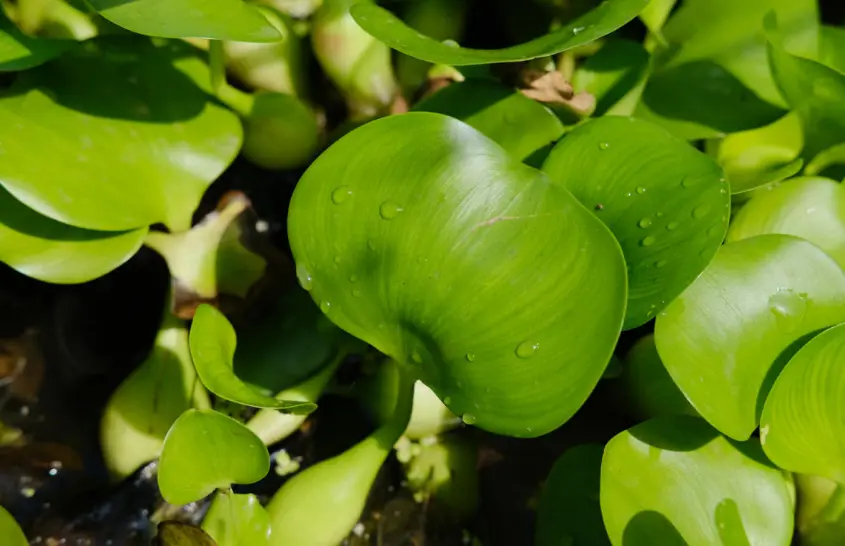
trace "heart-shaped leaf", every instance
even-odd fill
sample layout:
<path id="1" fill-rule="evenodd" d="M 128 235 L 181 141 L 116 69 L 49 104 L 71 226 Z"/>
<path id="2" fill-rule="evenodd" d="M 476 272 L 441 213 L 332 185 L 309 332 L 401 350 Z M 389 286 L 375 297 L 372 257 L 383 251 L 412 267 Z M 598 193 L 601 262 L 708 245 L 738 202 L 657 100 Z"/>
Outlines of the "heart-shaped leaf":
<path id="1" fill-rule="evenodd" d="M 4 537 L 4 543 L 8 546 L 28 546 L 29 542 L 15 520 L 7 510 L 0 505 L 0 536 Z"/>
<path id="2" fill-rule="evenodd" d="M 842 399 L 842 393 L 845 386 L 845 370 L 842 365 L 845 348 L 845 324 L 840 324 L 822 333 L 809 342 L 791 359 L 777 379 L 766 401 L 761 420 L 761 441 L 766 454 L 780 467 L 790 471 L 827 477 L 841 483 L 845 483 L 845 409 Z"/>
<path id="3" fill-rule="evenodd" d="M 268 546 L 271 532 L 269 515 L 261 505 L 254 494 L 234 494 L 230 492 L 219 492 L 215 497 L 203 520 L 202 527 L 214 540 L 218 546 Z"/>
<path id="4" fill-rule="evenodd" d="M 422 379 L 452 411 L 485 430 L 516 436 L 538 436 L 559 426 L 573 414 L 596 385 L 610 357 L 624 312 L 625 276 L 621 253 L 609 230 L 567 192 L 551 183 L 544 174 L 513 159 L 500 146 L 464 123 L 440 114 L 414 112 L 373 121 L 343 136 L 313 163 L 296 186 L 289 212 L 289 235 L 300 281 L 334 323 L 398 361 L 418 365 Z"/>
<path id="5" fill-rule="evenodd" d="M 656 320 L 655 341 L 660 356 L 671 376 L 697 411 L 721 432 L 737 440 L 746 440 L 756 427 L 759 414 L 771 385 L 783 365 L 808 334 L 845 320 L 845 273 L 832 258 L 809 241 L 786 235 L 762 235 L 724 245 L 707 268 Z"/>
<path id="6" fill-rule="evenodd" d="M 170 48 L 156 48 L 137 37 L 112 37 L 87 43 L 47 65 L 25 72 L 0 101 L 0 183 L 21 202 L 46 216 L 71 225 L 96 230 L 127 230 L 164 221 L 173 231 L 187 229 L 199 200 L 210 183 L 230 164 L 240 148 L 242 131 L 239 119 L 231 112 L 215 104 L 191 80 L 174 67 Z M 50 161 L 43 161 L 43 150 L 50 149 Z"/>
<path id="7" fill-rule="evenodd" d="M 565 129 L 557 116 L 543 105 L 497 83 L 492 81 L 470 79 L 449 85 L 416 105 L 413 110 L 445 114 L 465 122 L 496 142 L 518 159 L 523 160 L 538 150 L 561 138 Z"/>
<path id="8" fill-rule="evenodd" d="M 602 546 L 610 544 L 602 519 L 599 497 L 600 482 L 603 446 L 595 444 L 585 444 L 568 449 L 554 464 L 544 484 L 538 508 L 534 546 Z"/>
<path id="9" fill-rule="evenodd" d="M 767 26 L 770 36 L 768 47 L 769 63 L 776 83 L 786 101 L 801 120 L 805 143 L 803 156 L 810 159 L 820 152 L 832 146 L 845 142 L 845 75 L 818 62 L 791 54 L 784 49 L 781 37 L 776 35 L 775 23 L 771 18 L 767 18 Z"/>
<path id="10" fill-rule="evenodd" d="M 241 0 L 89 0 L 91 5 L 105 18 L 115 24 L 136 33 L 152 36 L 172 38 L 202 38 L 248 42 L 271 42 L 280 40 L 281 36 L 272 24 L 254 7 Z"/>
<path id="11" fill-rule="evenodd" d="M 812 242 L 824 250 L 843 267 L 845 267 L 845 189 L 839 183 L 824 178 L 803 177 L 790 180 L 768 191 L 759 193 L 742 208 L 732 222 L 727 238 L 728 241 L 737 241 L 759 235 L 776 233 L 797 236 Z"/>
<path id="12" fill-rule="evenodd" d="M 791 542 L 793 530 L 793 504 L 791 477 L 768 463 L 756 440 L 738 444 L 727 440 L 699 418 L 688 416 L 672 416 L 652 420 L 634 427 L 614 437 L 605 448 L 601 471 L 601 510 L 613 546 L 707 546 L 719 544 L 725 546 L 747 546 L 751 545 L 786 546 Z"/>
<path id="13" fill-rule="evenodd" d="M 438 64 L 461 66 L 521 61 L 553 55 L 594 41 L 616 30 L 636 17 L 649 0 L 607 0 L 575 21 L 570 22 L 549 34 L 519 45 L 496 50 L 469 49 L 437 41 L 414 30 L 389 11 L 374 4 L 366 3 L 355 5 L 351 11 L 357 23 L 366 31 L 392 48 L 412 57 Z"/>
<path id="14" fill-rule="evenodd" d="M 87 230 L 66 225 L 39 214 L 21 203 L 0 186 L 0 260 L 23 274 L 46 282 L 66 284 L 87 282 L 111 271 L 133 256 L 140 247 L 147 232 L 146 228 L 125 232 L 108 232 Z"/>
<path id="15" fill-rule="evenodd" d="M 609 112 L 621 115 L 629 115 L 633 113 L 639 100 L 650 65 L 650 56 L 641 44 L 627 39 L 610 39 L 592 56 L 579 65 L 572 77 L 572 85 L 577 92 L 588 92 L 597 98 L 595 115 L 599 116 Z M 624 105 L 629 111 L 620 111 Z"/>
<path id="16" fill-rule="evenodd" d="M 686 288 L 713 257 L 727 230 L 729 207 L 728 185 L 721 170 L 713 160 L 656 125 L 631 118 L 611 116 L 590 121 L 574 130 L 554 148 L 542 168 L 551 178 L 565 187 L 611 229 L 621 245 L 629 270 L 628 304 L 624 328 L 629 329 L 643 324 Z"/>
<path id="17" fill-rule="evenodd" d="M 43 38 L 37 38 L 25 35 L 18 28 L 5 14 L 2 8 L 0 8 L 0 72 L 13 71 L 20 71 L 35 67 L 58 56 L 75 42 L 69 40 L 59 40 Z"/>
<path id="18" fill-rule="evenodd" d="M 316 409 L 316 405 L 308 402 L 279 400 L 261 393 L 238 378 L 233 371 L 233 362 L 237 342 L 235 330 L 224 315 L 214 305 L 202 304 L 196 309 L 190 332 L 190 345 L 191 353 L 198 375 L 208 390 L 221 398 L 244 405 L 263 408 L 271 408 L 292 413 L 308 413 Z"/>
<path id="19" fill-rule="evenodd" d="M 227 488 L 234 484 L 252 484 L 266 477 L 270 467 L 270 459 L 266 448 L 260 439 L 241 423 L 227 416 L 212 410 L 198 410 L 190 409 L 181 415 L 167 433 L 159 462 L 158 483 L 163 498 L 170 504 L 183 505 L 202 499 L 218 488 Z"/>

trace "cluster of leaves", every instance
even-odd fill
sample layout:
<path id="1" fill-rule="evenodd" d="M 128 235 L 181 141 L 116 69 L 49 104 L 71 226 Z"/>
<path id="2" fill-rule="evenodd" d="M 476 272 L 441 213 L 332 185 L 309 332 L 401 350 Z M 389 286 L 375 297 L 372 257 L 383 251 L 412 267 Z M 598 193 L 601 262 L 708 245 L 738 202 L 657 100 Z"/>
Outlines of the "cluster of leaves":
<path id="1" fill-rule="evenodd" d="M 562 454 L 545 485 L 537 522 L 537 545 L 790 544 L 797 532 L 808 545 L 840 544 L 845 534 L 841 485 L 845 479 L 845 368 L 845 218 L 839 181 L 845 176 L 845 30 L 820 23 L 817 0 L 615 0 L 535 6 L 557 22 L 544 35 L 504 49 L 470 49 L 458 44 L 467 25 L 468 1 L 420 0 L 400 5 L 401 16 L 368 0 L 245 2 L 238 0 L 91 0 L 84 6 L 59 1 L 16 0 L 0 16 L 0 70 L 12 76 L 0 95 L 0 260 L 28 276 L 51 283 L 80 283 L 105 275 L 146 245 L 164 255 L 175 283 L 152 354 L 114 393 L 101 424 L 104 455 L 116 480 L 160 456 L 158 481 L 166 501 L 183 505 L 216 493 L 202 528 L 220 544 L 333 546 L 343 539 L 357 521 L 376 474 L 400 438 L 437 434 L 461 421 L 496 434 L 534 438 L 560 427 L 580 409 L 607 371 L 623 332 L 641 333 L 615 380 L 641 422 L 602 445 L 583 445 Z M 270 171 L 309 165 L 297 184 L 286 219 L 299 288 L 288 288 L 261 325 L 238 331 L 212 303 L 224 292 L 245 297 L 266 263 L 242 244 L 239 219 L 250 204 L 239 195 L 193 226 L 193 216 L 205 192 L 239 154 Z M 286 482 L 266 508 L 230 486 L 258 482 L 270 469 L 269 446 L 300 426 L 347 354 L 365 351 L 363 342 L 387 357 L 368 399 L 381 425 L 343 454 L 308 468 Z M 303 78 L 303 38 L 308 34 L 318 65 L 345 101 L 349 121 L 330 137 Z M 406 459 L 409 476 L 442 476 L 442 492 L 469 466 L 444 443 Z M 245 423 L 220 411 L 220 401 L 262 409 Z M 616 31 L 638 19 L 647 30 L 641 43 Z M 472 511 L 473 500 L 451 496 L 458 511 Z M 227 71 L 256 92 L 243 91 L 227 83 Z M 0 511 L 0 529 L 15 525 Z"/>

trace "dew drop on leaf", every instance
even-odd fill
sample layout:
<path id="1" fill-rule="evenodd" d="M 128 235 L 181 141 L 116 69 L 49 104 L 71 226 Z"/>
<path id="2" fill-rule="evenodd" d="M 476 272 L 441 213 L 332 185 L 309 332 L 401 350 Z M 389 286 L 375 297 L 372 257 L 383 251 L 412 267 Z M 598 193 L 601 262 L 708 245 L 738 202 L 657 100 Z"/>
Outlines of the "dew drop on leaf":
<path id="1" fill-rule="evenodd" d="M 681 186 L 684 188 L 689 188 L 693 186 L 694 182 L 690 179 L 685 177 L 681 182 Z"/>
<path id="2" fill-rule="evenodd" d="M 344 203 L 352 193 L 351 189 L 347 186 L 344 185 L 337 188 L 332 192 L 331 197 L 333 203 L 338 204 Z"/>
<path id="3" fill-rule="evenodd" d="M 770 311 L 776 318 L 781 326 L 789 328 L 793 324 L 795 319 L 799 319 L 804 313 L 807 307 L 806 294 L 796 294 L 792 289 L 780 289 L 769 297 L 768 303 Z"/>
<path id="4" fill-rule="evenodd" d="M 539 347 L 539 342 L 531 341 L 524 341 L 518 345 L 515 351 L 516 356 L 523 359 L 530 358 L 535 354 Z"/>
<path id="5" fill-rule="evenodd" d="M 650 235 L 644 238 L 640 241 L 641 246 L 647 247 L 653 245 L 656 241 L 656 237 Z"/>
<path id="6" fill-rule="evenodd" d="M 326 314 L 330 311 L 331 307 L 331 303 L 326 300 L 322 300 L 324 301 L 321 301 L 319 306 L 321 311 L 325 314 Z"/>
<path id="7" fill-rule="evenodd" d="M 653 221 L 649 218 L 644 218 L 639 221 L 637 225 L 641 228 L 647 228 L 651 226 Z"/>
<path id="8" fill-rule="evenodd" d="M 475 416 L 469 413 L 466 413 L 462 415 L 462 420 L 465 424 L 470 425 L 471 425 L 475 424 L 477 420 Z"/>
<path id="9" fill-rule="evenodd" d="M 608 142 L 601 142 L 599 145 L 599 149 L 601 150 L 605 150 L 609 149 L 610 145 Z"/>
<path id="10" fill-rule="evenodd" d="M 357 282 L 358 280 L 358 279 L 357 275 L 353 274 L 349 277 L 349 281 L 353 283 Z"/>
<path id="11" fill-rule="evenodd" d="M 386 201 L 381 204 L 379 209 L 379 213 L 382 218 L 386 220 L 391 220 L 397 217 L 404 209 L 400 206 L 394 202 L 390 201 Z"/>
<path id="12" fill-rule="evenodd" d="M 296 264 L 296 275 L 299 283 L 302 288 L 307 291 L 311 290 L 313 286 L 313 279 L 309 271 L 302 264 Z"/>
<path id="13" fill-rule="evenodd" d="M 471 362 L 475 361 L 476 357 L 476 355 L 475 354 L 470 352 L 466 354 L 466 360 L 470 362 Z"/>
<path id="14" fill-rule="evenodd" d="M 654 265 L 655 268 L 660 268 L 664 267 L 667 263 L 667 260 L 662 260 L 662 259 L 655 262 Z"/>
<path id="15" fill-rule="evenodd" d="M 711 207 L 707 204 L 702 204 L 695 208 L 692 212 L 692 217 L 695 219 L 699 219 L 705 216 L 709 211 Z"/>
<path id="16" fill-rule="evenodd" d="M 353 298 L 354 297 L 361 297 L 362 293 L 360 289 L 356 288 L 355 287 L 352 291 Z"/>
<path id="17" fill-rule="evenodd" d="M 670 231 L 675 230 L 680 225 L 679 222 L 675 221 L 671 221 L 666 225 L 666 229 Z"/>
<path id="18" fill-rule="evenodd" d="M 451 397 L 447 396 L 442 400 L 444 404 L 448 406 L 452 402 Z"/>
<path id="19" fill-rule="evenodd" d="M 411 355 L 411 359 L 414 363 L 419 364 L 423 363 L 422 362 L 422 358 L 419 352 L 415 350 L 416 351 L 413 351 Z"/>
<path id="20" fill-rule="evenodd" d="M 641 195 L 645 193 L 646 193 L 647 189 L 645 188 L 646 187 L 640 186 L 636 188 L 636 192 Z"/>

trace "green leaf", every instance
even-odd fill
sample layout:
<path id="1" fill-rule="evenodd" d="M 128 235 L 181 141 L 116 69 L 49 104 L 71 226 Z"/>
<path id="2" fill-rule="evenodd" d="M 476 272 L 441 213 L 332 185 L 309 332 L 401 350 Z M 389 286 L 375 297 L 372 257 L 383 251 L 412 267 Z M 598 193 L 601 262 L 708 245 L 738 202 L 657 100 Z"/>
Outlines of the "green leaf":
<path id="1" fill-rule="evenodd" d="M 805 142 L 805 146 L 802 155 L 809 160 L 820 152 L 835 145 L 845 142 L 845 75 L 820 63 L 788 53 L 779 42 L 779 38 L 773 36 L 774 42 L 770 41 L 768 47 L 770 65 L 776 83 L 788 104 L 801 120 Z M 769 30 L 774 34 L 773 21 L 768 20 Z"/>
<path id="2" fill-rule="evenodd" d="M 142 363 L 121 383 L 108 400 L 101 419 L 99 433 L 101 449 L 106 466 L 114 482 L 121 481 L 143 465 L 159 456 L 168 430 L 184 411 L 193 407 L 205 409 L 211 406 L 206 391 L 197 382 L 197 376 L 190 358 L 188 343 L 188 332 L 183 322 L 168 313 L 156 337 L 152 351 Z"/>
<path id="3" fill-rule="evenodd" d="M 761 420 L 761 442 L 766 453 L 773 462 L 785 470 L 826 477 L 845 484 L 845 408 L 842 401 L 842 393 L 845 386 L 845 373 L 842 363 L 845 352 L 845 324 L 840 324 L 825 331 L 810 341 L 791 359 L 777 379 L 766 401 Z"/>
<path id="4" fill-rule="evenodd" d="M 281 36 L 272 24 L 258 10 L 241 0 L 89 0 L 90 4 L 106 19 L 119 26 L 136 33 L 151 36 L 171 38 L 202 38 L 248 42 L 272 42 L 280 40 Z"/>
<path id="5" fill-rule="evenodd" d="M 164 521 L 158 524 L 156 537 L 153 538 L 152 546 L 218 546 L 211 537 L 200 528 L 190 524 L 176 521 Z"/>
<path id="6" fill-rule="evenodd" d="M 842 143 L 835 145 L 817 154 L 805 169 L 804 174 L 812 176 L 817 175 L 822 175 L 834 178 L 844 178 L 843 169 L 845 169 L 845 142 Z"/>
<path id="7" fill-rule="evenodd" d="M 37 38 L 25 35 L 18 28 L 5 14 L 0 7 L 0 73 L 9 71 L 14 72 L 33 68 L 62 54 L 74 42 L 70 40 L 59 40 L 44 38 Z"/>
<path id="8" fill-rule="evenodd" d="M 518 92 L 491 81 L 473 79 L 449 85 L 415 105 L 413 111 L 420 111 L 441 113 L 463 121 L 496 142 L 513 155 L 516 159 L 523 160 L 535 152 L 559 139 L 564 134 L 564 127 L 560 120 L 553 112 L 543 105 L 526 97 Z"/>
<path id="9" fill-rule="evenodd" d="M 766 396 L 778 372 L 808 334 L 845 320 L 845 274 L 834 260 L 810 242 L 787 235 L 761 235 L 752 238 L 727 244 L 721 248 L 712 262 L 687 290 L 671 303 L 655 322 L 655 340 L 659 354 L 671 376 L 697 411 L 721 432 L 737 440 L 746 440 L 754 430 Z"/>
<path id="10" fill-rule="evenodd" d="M 739 80 L 740 84 L 762 100 L 778 106 L 785 106 L 774 82 L 766 60 L 766 37 L 763 26 L 764 17 L 773 10 L 785 31 L 785 45 L 791 53 L 807 57 L 815 57 L 818 51 L 819 33 L 818 1 L 812 0 L 686 0 L 663 27 L 663 34 L 675 49 L 665 68 L 672 68 L 699 61 L 711 61 L 724 69 Z M 736 114 L 743 114 L 741 107 Z"/>
<path id="11" fill-rule="evenodd" d="M 662 37 L 662 28 L 675 5 L 677 0 L 651 0 L 645 8 L 641 12 L 639 16 L 651 33 Z"/>
<path id="12" fill-rule="evenodd" d="M 701 419 L 689 416 L 672 416 L 648 421 L 619 434 L 610 441 L 605 449 L 601 472 L 601 510 L 613 546 L 748 546 L 752 545 L 787 546 L 791 542 L 793 530 L 793 505 L 791 477 L 768 463 L 756 440 L 737 444 L 720 435 Z"/>
<path id="13" fill-rule="evenodd" d="M 818 59 L 821 63 L 842 73 L 845 73 L 845 28 L 834 27 L 827 25 L 823 25 L 820 30 L 820 36 L 821 40 L 819 57 Z"/>
<path id="14" fill-rule="evenodd" d="M 202 499 L 218 488 L 223 489 L 235 484 L 252 484 L 266 477 L 270 467 L 269 455 L 265 446 L 257 436 L 238 421 L 212 410 L 197 410 L 191 409 L 183 413 L 167 433 L 159 462 L 158 483 L 163 498 L 170 504 L 183 505 Z"/>
<path id="15" fill-rule="evenodd" d="M 252 494 L 234 494 L 230 492 L 219 492 L 215 497 L 203 520 L 202 527 L 215 541 L 218 546 L 268 546 L 271 532 L 269 516 L 259 502 L 256 496 Z"/>
<path id="16" fill-rule="evenodd" d="M 636 17 L 647 4 L 647 0 L 607 0 L 596 8 L 579 18 L 546 35 L 516 46 L 495 50 L 485 50 L 464 48 L 437 41 L 410 28 L 396 16 L 385 9 L 369 3 L 358 4 L 351 9 L 352 15 L 362 28 L 392 48 L 410 56 L 433 63 L 460 66 L 522 61 L 556 54 L 594 41 L 616 30 Z"/>
<path id="17" fill-rule="evenodd" d="M 650 56 L 640 43 L 624 39 L 609 39 L 596 54 L 590 57 L 575 70 L 572 79 L 572 85 L 576 92 L 588 92 L 596 97 L 597 101 L 595 116 L 597 117 L 610 111 L 621 114 L 632 114 L 639 100 L 650 66 Z M 633 103 L 628 112 L 618 112 L 618 106 L 621 101 L 629 101 Z"/>
<path id="18" fill-rule="evenodd" d="M 555 462 L 546 480 L 541 494 L 537 516 L 534 546 L 541 546 L 609 546 L 610 542 L 602 520 L 601 509 L 599 503 L 599 494 L 603 446 L 595 444 L 585 444 L 568 449 Z"/>
<path id="19" fill-rule="evenodd" d="M 190 344 L 191 354 L 198 374 L 206 388 L 218 397 L 244 405 L 262 408 L 271 408 L 292 413 L 308 413 L 316 409 L 316 405 L 308 402 L 279 400 L 261 393 L 238 378 L 233 371 L 233 360 L 237 343 L 235 330 L 224 315 L 214 305 L 202 304 L 196 309 L 190 332 Z"/>
<path id="20" fill-rule="evenodd" d="M 175 231 L 187 229 L 203 192 L 235 158 L 241 143 L 241 123 L 233 113 L 215 104 L 192 81 L 174 67 L 170 48 L 156 48 L 137 37 L 113 37 L 87 43 L 45 66 L 25 72 L 0 101 L 0 183 L 21 202 L 44 215 L 64 223 L 93 230 L 126 230 L 163 222 Z M 44 161 L 44 150 L 50 150 L 50 161 Z"/>
<path id="21" fill-rule="evenodd" d="M 565 190 L 551 183 L 544 174 L 513 159 L 500 146 L 464 123 L 440 114 L 416 112 L 382 118 L 351 131 L 322 154 L 298 182 L 289 210 L 289 236 L 300 281 L 331 321 L 399 362 L 418 365 L 421 378 L 455 414 L 485 430 L 516 436 L 536 436 L 557 428 L 579 408 L 599 380 L 618 337 L 626 298 L 624 266 L 619 248 L 609 231 Z"/>
<path id="22" fill-rule="evenodd" d="M 654 340 L 654 334 L 648 334 L 637 341 L 625 356 L 625 364 L 620 379 L 623 383 L 627 398 L 639 418 L 646 419 L 668 415 L 683 414 L 698 416 L 698 414 L 674 382 L 660 359 Z"/>
<path id="23" fill-rule="evenodd" d="M 760 235 L 773 233 L 791 235 L 805 239 L 817 245 L 845 268 L 845 189 L 839 183 L 823 178 L 801 177 L 782 184 L 768 191 L 760 193 L 748 202 L 739 212 L 732 223 L 726 240 L 737 241 Z"/>
<path id="24" fill-rule="evenodd" d="M 82 283 L 102 276 L 118 267 L 135 254 L 140 247 L 147 232 L 146 228 L 125 232 L 109 232 L 88 230 L 74 227 L 58 222 L 29 209 L 0 186 L 0 260 L 25 275 L 47 282 L 63 284 Z"/>
<path id="25" fill-rule="evenodd" d="M 0 505 L 0 536 L 4 536 L 4 543 L 8 546 L 28 546 L 29 543 L 20 527 L 15 520 L 7 510 Z"/>
<path id="26" fill-rule="evenodd" d="M 728 186 L 721 170 L 713 160 L 656 125 L 631 118 L 611 116 L 590 121 L 574 130 L 554 148 L 543 166 L 552 179 L 564 186 L 610 228 L 620 243 L 629 269 L 628 303 L 624 329 L 640 326 L 653 318 L 659 310 L 684 290 L 711 260 L 727 231 L 729 208 Z"/>

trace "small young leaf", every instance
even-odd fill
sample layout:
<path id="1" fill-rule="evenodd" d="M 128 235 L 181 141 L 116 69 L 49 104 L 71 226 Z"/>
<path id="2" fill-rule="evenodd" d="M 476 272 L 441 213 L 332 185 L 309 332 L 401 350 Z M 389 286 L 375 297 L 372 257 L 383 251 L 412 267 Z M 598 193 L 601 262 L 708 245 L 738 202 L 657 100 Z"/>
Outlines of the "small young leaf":
<path id="1" fill-rule="evenodd" d="M 254 494 L 236 494 L 229 492 L 218 492 L 211 504 L 202 523 L 202 529 L 212 537 L 218 546 L 267 546 L 271 532 L 269 515 L 261 505 Z"/>
<path id="2" fill-rule="evenodd" d="M 688 416 L 673 416 L 652 420 L 634 427 L 614 437 L 606 446 L 601 469 L 601 511 L 613 546 L 748 546 L 752 545 L 785 546 L 790 544 L 793 532 L 793 502 L 791 477 L 768 463 L 756 440 L 738 444 L 727 440 L 699 418 Z"/>
<path id="3" fill-rule="evenodd" d="M 629 296 L 624 328 L 629 329 L 643 324 L 650 320 L 670 301 L 683 291 L 712 259 L 727 230 L 729 209 L 728 185 L 719 166 L 710 158 L 658 126 L 631 118 L 608 116 L 585 123 L 571 132 L 552 151 L 542 168 L 553 180 L 565 187 L 612 230 L 621 246 L 629 268 Z"/>
<path id="4" fill-rule="evenodd" d="M 841 483 L 845 483 L 845 410 L 842 393 L 845 388 L 845 369 L 842 364 L 845 353 L 845 324 L 840 324 L 825 331 L 806 344 L 789 362 L 777 379 L 766 401 L 761 420 L 761 441 L 766 454 L 781 468 L 794 472 L 827 477 Z"/>
<path id="5" fill-rule="evenodd" d="M 783 234 L 797 236 L 816 244 L 845 268 L 845 188 L 835 181 L 823 178 L 802 177 L 790 180 L 768 191 L 762 192 L 749 201 L 739 212 L 732 222 L 727 238 L 727 242 L 736 241 L 764 234 Z"/>
<path id="6" fill-rule="evenodd" d="M 158 484 L 163 497 L 169 504 L 182 505 L 201 500 L 217 488 L 227 488 L 234 484 L 252 484 L 265 477 L 271 467 L 267 449 L 257 436 L 238 421 L 212 410 L 197 410 L 191 409 L 182 414 L 175 422 L 166 435 L 159 463 Z"/>
<path id="7" fill-rule="evenodd" d="M 279 400 L 261 393 L 238 378 L 233 372 L 233 361 L 237 343 L 235 330 L 223 314 L 213 306 L 208 304 L 201 304 L 196 310 L 190 332 L 190 342 L 191 354 L 199 376 L 206 388 L 219 397 L 244 405 L 262 408 L 271 408 L 293 413 L 309 413 L 316 409 L 316 405 L 308 402 Z"/>
<path id="8" fill-rule="evenodd" d="M 72 40 L 59 40 L 44 38 L 35 38 L 23 34 L 5 14 L 2 8 L 0 8 L 0 73 L 10 71 L 20 71 L 32 68 L 44 63 L 60 55 L 74 43 Z"/>
<path id="9" fill-rule="evenodd" d="M 460 66 L 522 61 L 556 54 L 594 41 L 616 30 L 636 17 L 646 4 L 648 0 L 608 0 L 578 19 L 565 25 L 549 34 L 519 45 L 497 50 L 485 50 L 464 48 L 437 41 L 410 28 L 397 17 L 385 9 L 370 3 L 364 3 L 354 6 L 351 11 L 357 22 L 365 30 L 392 48 L 410 56 L 433 63 Z"/>
<path id="10" fill-rule="evenodd" d="M 413 110 L 445 114 L 465 122 L 496 142 L 518 159 L 523 160 L 538 150 L 560 138 L 564 132 L 563 125 L 557 116 L 545 106 L 495 82 L 471 79 L 448 86 L 415 105 Z"/>
<path id="11" fill-rule="evenodd" d="M 544 484 L 537 514 L 534 546 L 558 546 L 562 545 L 579 546 L 609 546 L 610 542 L 602 520 L 599 495 L 603 446 L 594 444 L 585 444 L 568 449 L 554 464 Z"/>
<path id="12" fill-rule="evenodd" d="M 190 524 L 176 521 L 162 521 L 157 528 L 157 533 L 152 542 L 152 546 L 218 546 L 210 536 L 200 528 Z"/>
<path id="13" fill-rule="evenodd" d="M 4 508 L 0 505 L 0 537 L 3 537 L 3 541 L 4 546 L 28 546 L 29 543 L 25 535 L 11 514 Z"/>
<path id="14" fill-rule="evenodd" d="M 150 36 L 173 38 L 202 38 L 251 42 L 273 42 L 281 39 L 280 34 L 270 22 L 254 7 L 241 0 L 89 0 L 91 5 L 105 18 L 115 24 L 133 32 Z"/>
<path id="15" fill-rule="evenodd" d="M 718 430 L 735 440 L 746 440 L 756 428 L 758 416 L 773 381 L 785 362 L 808 336 L 819 330 L 845 320 L 845 273 L 832 258 L 809 241 L 786 235 L 761 235 L 724 245 L 706 269 L 656 320 L 655 340 L 659 354 L 671 376 L 697 411 Z"/>

